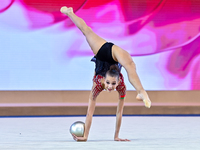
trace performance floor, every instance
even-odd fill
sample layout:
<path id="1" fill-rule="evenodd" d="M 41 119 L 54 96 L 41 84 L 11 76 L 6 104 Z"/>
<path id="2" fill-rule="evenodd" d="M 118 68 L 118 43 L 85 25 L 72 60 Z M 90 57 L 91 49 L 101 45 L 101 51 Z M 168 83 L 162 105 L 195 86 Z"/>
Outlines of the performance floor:
<path id="1" fill-rule="evenodd" d="M 120 138 L 126 138 L 132 140 L 129 142 L 117 142 L 113 140 L 115 125 L 115 116 L 94 116 L 89 137 L 87 142 L 75 142 L 69 132 L 69 128 L 72 123 L 76 121 L 84 121 L 86 117 L 0 117 L 0 150 L 30 150 L 34 149 L 41 150 L 45 149 L 52 150 L 90 150 L 114 150 L 118 149 L 123 150 L 163 150 L 167 149 L 182 150 L 186 150 L 190 149 L 195 150 L 200 150 L 200 116 L 123 116 L 123 119 L 120 134 Z"/>

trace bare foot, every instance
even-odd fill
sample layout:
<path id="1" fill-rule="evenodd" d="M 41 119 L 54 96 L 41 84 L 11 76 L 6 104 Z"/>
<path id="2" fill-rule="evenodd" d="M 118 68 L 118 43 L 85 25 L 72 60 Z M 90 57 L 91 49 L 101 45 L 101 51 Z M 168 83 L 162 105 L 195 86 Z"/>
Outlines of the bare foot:
<path id="1" fill-rule="evenodd" d="M 70 7 L 63 6 L 62 8 L 61 6 L 60 12 L 67 15 L 70 13 L 73 13 L 73 9 L 74 8 Z"/>
<path id="2" fill-rule="evenodd" d="M 140 101 L 142 101 L 142 99 L 139 94 L 137 94 L 136 99 Z"/>
<path id="3" fill-rule="evenodd" d="M 142 98 L 144 97 L 140 94 L 139 93 L 136 97 L 136 99 L 144 102 L 145 106 L 145 107 L 150 108 L 151 106 L 151 102 L 149 98 Z"/>

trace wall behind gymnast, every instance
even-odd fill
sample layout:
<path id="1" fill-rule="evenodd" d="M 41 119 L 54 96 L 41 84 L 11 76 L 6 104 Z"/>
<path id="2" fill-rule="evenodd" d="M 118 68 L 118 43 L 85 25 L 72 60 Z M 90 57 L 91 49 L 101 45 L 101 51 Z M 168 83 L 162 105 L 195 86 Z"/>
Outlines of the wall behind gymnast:
<path id="1" fill-rule="evenodd" d="M 200 33 L 200 1 L 194 0 L 189 0 L 185 1 L 179 0 L 98 0 L 78 0 L 74 1 L 70 0 L 2 0 L 0 6 L 0 90 L 84 90 L 90 90 L 92 85 L 92 78 L 94 71 L 94 65 L 90 60 L 93 55 L 83 35 L 66 16 L 62 15 L 59 11 L 61 6 L 72 6 L 77 15 L 84 19 L 89 26 L 91 26 L 95 33 L 127 50 L 131 55 L 137 66 L 137 71 L 146 90 L 200 90 Z M 124 69 L 123 71 L 128 90 L 134 90 L 129 83 Z"/>

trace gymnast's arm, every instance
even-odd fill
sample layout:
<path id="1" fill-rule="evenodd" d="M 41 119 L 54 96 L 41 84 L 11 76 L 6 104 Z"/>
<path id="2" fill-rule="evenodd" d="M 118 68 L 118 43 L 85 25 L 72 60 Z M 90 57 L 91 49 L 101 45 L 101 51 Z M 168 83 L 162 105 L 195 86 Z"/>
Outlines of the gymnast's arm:
<path id="1" fill-rule="evenodd" d="M 90 128 L 92 123 L 92 119 L 94 112 L 96 103 L 96 99 L 99 94 L 103 89 L 100 89 L 99 91 L 99 87 L 95 84 L 97 83 L 93 82 L 93 86 L 89 96 L 89 102 L 88 107 L 87 114 L 85 122 L 85 128 L 84 137 L 78 137 L 74 135 L 73 136 L 74 140 L 79 141 L 87 141 L 89 133 Z"/>
<path id="2" fill-rule="evenodd" d="M 114 138 L 115 141 L 131 141 L 127 139 L 120 139 L 119 137 L 119 133 L 121 125 L 123 110 L 124 106 L 124 102 L 126 94 L 126 87 L 124 83 L 123 77 L 121 78 L 120 76 L 120 83 L 116 88 L 117 92 L 118 90 L 119 95 L 119 99 L 117 108 L 116 117 L 116 126 Z"/>
<path id="3" fill-rule="evenodd" d="M 124 99 L 119 98 L 117 109 L 116 116 L 116 126 L 114 138 L 115 141 L 131 141 L 127 139 L 123 139 L 119 138 L 119 133 L 121 125 L 123 111 L 124 103 Z"/>
<path id="4" fill-rule="evenodd" d="M 135 64 L 132 59 L 129 53 L 121 48 L 115 45 L 113 47 L 113 51 L 114 57 L 125 69 L 128 75 L 128 77 L 129 81 L 136 90 L 138 94 L 137 97 L 137 99 L 142 99 L 145 104 L 146 107 L 149 108 L 151 107 L 151 102 L 146 91 L 144 89 L 136 72 L 136 68 Z"/>

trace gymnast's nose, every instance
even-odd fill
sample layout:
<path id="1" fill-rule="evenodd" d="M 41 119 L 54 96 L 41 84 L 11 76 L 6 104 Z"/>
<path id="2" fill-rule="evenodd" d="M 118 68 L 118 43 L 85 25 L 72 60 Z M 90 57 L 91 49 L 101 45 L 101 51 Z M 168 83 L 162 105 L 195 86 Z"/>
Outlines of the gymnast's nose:
<path id="1" fill-rule="evenodd" d="M 112 85 L 110 83 L 108 86 L 108 89 L 112 89 Z"/>

